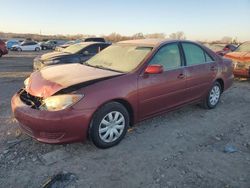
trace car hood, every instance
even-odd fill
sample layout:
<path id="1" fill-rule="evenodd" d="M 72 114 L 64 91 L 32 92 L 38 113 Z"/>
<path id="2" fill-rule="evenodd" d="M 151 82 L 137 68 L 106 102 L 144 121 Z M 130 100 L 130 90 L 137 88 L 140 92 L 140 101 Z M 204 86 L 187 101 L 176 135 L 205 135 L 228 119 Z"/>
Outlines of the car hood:
<path id="1" fill-rule="evenodd" d="M 45 61 L 57 58 L 59 57 L 73 55 L 69 53 L 59 52 L 49 52 L 51 53 L 47 53 L 41 56 L 40 59 L 40 60 Z"/>
<path id="2" fill-rule="evenodd" d="M 224 57 L 232 59 L 233 61 L 248 62 L 250 61 L 250 52 L 230 52 L 232 53 L 227 53 Z"/>
<path id="3" fill-rule="evenodd" d="M 28 84 L 26 87 L 26 91 L 32 95 L 39 97 L 46 98 L 65 88 L 78 84 L 86 82 L 120 75 L 124 74 L 112 71 L 100 69 L 84 65 L 78 64 L 67 64 L 65 65 L 60 65 L 47 67 L 39 71 L 35 72 L 30 75 Z"/>

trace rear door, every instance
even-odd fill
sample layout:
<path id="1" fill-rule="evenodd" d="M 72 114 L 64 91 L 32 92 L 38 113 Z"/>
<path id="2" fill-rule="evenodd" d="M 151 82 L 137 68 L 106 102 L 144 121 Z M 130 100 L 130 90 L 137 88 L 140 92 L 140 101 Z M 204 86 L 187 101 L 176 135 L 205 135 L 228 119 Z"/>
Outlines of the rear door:
<path id="1" fill-rule="evenodd" d="M 142 73 L 139 77 L 138 82 L 138 91 L 139 109 L 139 113 L 140 119 L 144 119 L 149 116 L 174 107 L 182 104 L 186 101 L 185 92 L 186 86 L 186 82 L 185 73 L 183 67 L 183 62 L 181 57 L 178 43 L 170 43 L 172 44 L 167 44 L 159 49 L 158 51 L 150 61 L 149 64 L 161 64 L 164 68 L 164 72 L 160 74 L 146 74 Z"/>
<path id="2" fill-rule="evenodd" d="M 186 94 L 187 96 L 190 101 L 198 99 L 202 97 L 208 90 L 211 86 L 211 84 L 215 77 L 217 73 L 218 68 L 216 63 L 208 53 L 198 45 L 190 42 L 182 42 L 182 47 L 184 54 L 186 64 L 185 69 L 186 69 L 187 83 L 187 89 Z"/>
<path id="3" fill-rule="evenodd" d="M 34 51 L 37 46 L 37 43 L 35 42 L 30 42 L 29 49 L 30 51 Z"/>

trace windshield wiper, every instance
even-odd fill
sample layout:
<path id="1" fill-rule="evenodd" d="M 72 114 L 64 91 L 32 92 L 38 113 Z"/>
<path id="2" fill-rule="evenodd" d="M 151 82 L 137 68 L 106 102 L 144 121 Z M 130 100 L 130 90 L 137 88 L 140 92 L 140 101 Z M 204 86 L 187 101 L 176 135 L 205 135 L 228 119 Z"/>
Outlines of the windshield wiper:
<path id="1" fill-rule="evenodd" d="M 103 66 L 101 65 L 91 65 L 86 62 L 83 64 L 91 67 L 102 69 L 105 70 L 115 71 L 114 72 L 124 73 L 124 72 L 116 70 L 111 69 Z"/>

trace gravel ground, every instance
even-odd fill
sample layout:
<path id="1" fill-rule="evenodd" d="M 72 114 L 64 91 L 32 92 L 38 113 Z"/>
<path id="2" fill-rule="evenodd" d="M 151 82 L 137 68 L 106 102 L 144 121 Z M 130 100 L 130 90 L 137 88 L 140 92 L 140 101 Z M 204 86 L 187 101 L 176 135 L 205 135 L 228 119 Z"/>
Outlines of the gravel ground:
<path id="1" fill-rule="evenodd" d="M 32 60 L 39 53 L 31 52 L 12 52 L 0 59 L 0 183 L 0 187 L 41 187 L 48 178 L 60 172 L 71 172 L 74 177 L 69 180 L 66 187 L 108 187 L 145 187 L 177 187 L 183 188 L 187 187 L 198 188 L 202 187 L 223 188 L 237 187 L 235 188 L 250 188 L 250 94 L 250 81 L 236 80 L 232 88 L 225 92 L 222 97 L 221 102 L 215 110 L 205 110 L 195 105 L 187 106 L 181 109 L 137 124 L 131 129 L 125 138 L 118 146 L 104 150 L 98 149 L 89 142 L 64 145 L 49 145 L 40 143 L 21 133 L 15 120 L 12 116 L 10 106 L 11 97 L 23 84 L 24 79 L 32 72 Z"/>

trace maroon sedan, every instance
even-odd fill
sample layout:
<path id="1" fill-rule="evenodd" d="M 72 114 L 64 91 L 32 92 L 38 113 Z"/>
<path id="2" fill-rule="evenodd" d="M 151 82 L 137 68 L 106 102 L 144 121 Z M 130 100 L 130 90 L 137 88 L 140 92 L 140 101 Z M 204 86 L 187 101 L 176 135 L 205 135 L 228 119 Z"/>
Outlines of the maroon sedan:
<path id="1" fill-rule="evenodd" d="M 2 57 L 4 55 L 8 54 L 8 51 L 5 43 L 1 40 L 0 41 L 0 57 Z"/>
<path id="2" fill-rule="evenodd" d="M 201 103 L 208 109 L 215 108 L 219 101 L 221 94 L 232 85 L 233 77 L 231 60 L 223 59 L 207 48 L 196 43 L 188 41 L 166 41 L 149 39 L 145 40 L 124 41 L 110 46 L 89 60 L 84 65 L 78 64 L 71 64 L 48 67 L 33 73 L 25 82 L 25 87 L 15 94 L 12 100 L 12 108 L 15 116 L 24 132 L 42 142 L 51 143 L 63 143 L 77 141 L 83 141 L 89 137 L 97 147 L 106 148 L 118 144 L 124 137 L 129 126 L 146 119 L 191 103 Z"/>

